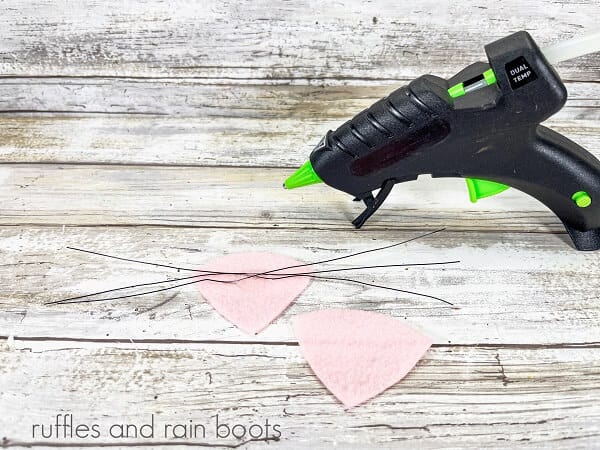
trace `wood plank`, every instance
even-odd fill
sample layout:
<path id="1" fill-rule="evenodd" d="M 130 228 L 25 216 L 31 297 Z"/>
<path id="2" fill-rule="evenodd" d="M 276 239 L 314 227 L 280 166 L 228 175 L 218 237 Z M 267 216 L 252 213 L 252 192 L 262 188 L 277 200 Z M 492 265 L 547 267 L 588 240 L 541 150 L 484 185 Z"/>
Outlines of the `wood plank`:
<path id="1" fill-rule="evenodd" d="M 405 263 L 461 260 L 460 264 L 443 267 L 425 267 L 378 269 L 331 274 L 438 296 L 455 303 L 452 308 L 434 300 L 346 283 L 315 280 L 281 318 L 257 336 L 246 336 L 222 318 L 204 301 L 194 285 L 133 299 L 71 305 L 49 306 L 46 302 L 132 284 L 183 277 L 188 274 L 96 257 L 65 249 L 72 246 L 138 259 L 194 267 L 226 253 L 250 251 L 273 251 L 308 261 L 316 261 L 398 242 L 421 234 L 394 230 L 371 232 L 339 231 L 308 229 L 302 231 L 249 229 L 205 229 L 158 227 L 28 227 L 0 227 L 0 335 L 9 336 L 103 341 L 109 344 L 116 341 L 186 341 L 295 342 L 289 320 L 297 314 L 323 308 L 353 308 L 381 312 L 409 321 L 440 344 L 585 344 L 600 342 L 600 304 L 598 297 L 600 262 L 597 254 L 576 252 L 564 242 L 564 236 L 535 233 L 444 232 L 404 246 L 322 266 L 326 268 Z"/>
<path id="2" fill-rule="evenodd" d="M 456 7 L 456 3 L 427 0 L 416 3 L 381 0 L 367 2 L 352 0 L 342 2 L 255 2 L 247 0 L 233 2 L 214 0 L 203 2 L 201 7 L 185 0 L 148 2 L 137 0 L 128 2 L 88 0 L 78 2 L 37 0 L 17 2 L 17 6 L 1 5 L 0 24 L 4 36 L 0 61 L 0 72 L 6 75 L 69 76 L 193 77 L 224 79 L 293 79 L 314 80 L 370 78 L 385 79 L 411 78 L 422 73 L 443 71 L 449 75 L 471 62 L 484 58 L 483 45 L 514 31 L 528 29 L 542 46 L 579 34 L 598 25 L 600 14 L 595 0 L 582 0 L 575 4 L 560 2 L 527 2 L 511 0 L 491 4 L 482 0 L 469 0 Z M 590 57 L 562 64 L 561 73 L 567 79 L 598 79 L 600 68 L 597 57 Z"/>
<path id="3" fill-rule="evenodd" d="M 132 445 L 175 444 L 163 436 L 165 423 L 205 424 L 206 437 L 199 432 L 199 438 L 178 441 L 193 444 L 234 445 L 243 443 L 244 439 L 216 439 L 214 427 L 217 413 L 220 423 L 252 425 L 278 424 L 281 432 L 280 444 L 295 448 L 340 445 L 345 448 L 362 444 L 408 448 L 483 448 L 503 448 L 526 444 L 534 446 L 571 449 L 595 446 L 600 435 L 600 348 L 560 349 L 536 349 L 445 347 L 431 349 L 420 363 L 403 381 L 364 405 L 346 412 L 311 373 L 297 346 L 227 345 L 172 345 L 149 348 L 137 344 L 109 347 L 81 344 L 14 341 L 11 345 L 4 345 L 0 354 L 1 409 L 6 412 L 0 418 L 4 446 L 43 446 L 50 443 Z M 73 414 L 74 422 L 98 423 L 101 436 L 97 439 L 32 439 L 32 424 L 51 424 L 59 413 Z M 110 439 L 108 430 L 113 423 L 145 424 L 154 413 L 156 438 Z M 263 448 L 266 442 L 249 442 L 245 448 Z"/>
<path id="4" fill-rule="evenodd" d="M 425 72 L 447 77 L 473 61 L 485 59 L 483 44 L 526 27 L 542 45 L 597 27 L 600 17 L 597 0 L 568 3 L 469 0 L 460 4 L 431 0 L 410 4 L 388 0 L 331 2 L 175 1 L 31 1 L 0 4 L 3 37 L 0 47 L 0 281 L 0 447 L 47 448 L 65 443 L 31 437 L 31 424 L 53 422 L 57 413 L 73 413 L 77 420 L 107 425 L 123 421 L 143 422 L 153 413 L 159 422 L 214 424 L 214 414 L 229 423 L 280 423 L 283 445 L 299 449 L 332 446 L 503 448 L 527 444 L 535 447 L 592 448 L 600 439 L 600 304 L 598 300 L 600 261 L 596 254 L 573 251 L 558 220 L 540 204 L 515 190 L 471 206 L 462 180 L 422 180 L 397 187 L 391 198 L 364 230 L 354 232 L 348 221 L 361 210 L 344 195 L 320 185 L 285 193 L 280 182 L 304 160 L 321 135 L 396 87 Z M 193 266 L 228 252 L 254 250 L 277 251 L 308 262 L 393 243 L 443 225 L 450 229 L 404 247 L 335 264 L 384 264 L 461 259 L 461 265 L 353 272 L 351 278 L 437 295 L 456 303 L 453 308 L 419 297 L 350 284 L 315 280 L 276 323 L 257 336 L 245 336 L 203 301 L 195 286 L 135 299 L 52 307 L 45 302 L 102 289 L 187 275 L 67 251 L 68 244 L 134 258 Z M 289 321 L 295 315 L 321 308 L 354 308 L 385 313 L 402 320 L 431 336 L 436 344 L 406 380 L 366 405 L 346 413 L 315 378 L 301 355 Z M 556 66 L 569 88 L 570 102 L 547 124 L 600 156 L 600 59 L 592 55 Z M 216 438 L 210 427 L 206 439 L 177 443 L 161 436 L 155 440 L 86 440 L 87 445 L 196 447 L 200 445 L 261 448 L 266 443 Z"/>
<path id="5" fill-rule="evenodd" d="M 176 82 L 80 79 L 59 79 L 38 79 L 0 80 L 0 141 L 0 162 L 112 163 L 295 167 L 301 164 L 328 129 L 334 129 L 350 117 L 404 83 L 362 86 L 309 87 L 305 86 L 267 86 L 205 85 L 192 80 Z M 600 156 L 600 83 L 568 83 L 570 98 L 565 107 L 546 124 Z"/>
<path id="6" fill-rule="evenodd" d="M 362 211 L 363 206 L 345 194 L 322 184 L 289 191 L 282 188 L 283 180 L 294 171 L 287 169 L 136 166 L 62 165 L 27 165 L 12 164 L 0 166 L 0 225 L 44 224 L 75 225 L 157 225 L 234 228 L 240 227 L 350 230 L 350 220 Z M 368 223 L 363 231 L 421 229 L 425 227 L 450 227 L 455 230 L 496 230 L 564 232 L 562 224 L 544 205 L 523 193 L 513 189 L 496 197 L 473 204 L 469 202 L 464 179 L 432 179 L 425 175 L 418 180 L 398 185 L 386 203 Z"/>
<path id="7" fill-rule="evenodd" d="M 355 82 L 351 84 L 309 86 L 285 83 L 275 84 L 242 84 L 229 82 L 218 85 L 218 80 L 208 82 L 195 79 L 148 79 L 138 80 L 115 78 L 0 78 L 0 111 L 17 113 L 30 111 L 53 113 L 164 115 L 174 116 L 216 118 L 240 118 L 270 120 L 287 119 L 344 120 L 396 89 L 409 83 L 412 79 L 401 79 L 392 83 L 378 80 Z M 586 119 L 598 119 L 600 115 L 600 86 L 593 82 L 566 82 L 569 100 L 558 117 L 565 120 Z"/>

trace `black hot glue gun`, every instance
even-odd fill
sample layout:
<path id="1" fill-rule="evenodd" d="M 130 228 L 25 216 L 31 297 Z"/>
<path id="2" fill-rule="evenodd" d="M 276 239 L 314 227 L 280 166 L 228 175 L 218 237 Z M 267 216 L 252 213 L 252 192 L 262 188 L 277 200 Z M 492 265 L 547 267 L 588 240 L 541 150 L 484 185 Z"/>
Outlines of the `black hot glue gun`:
<path id="1" fill-rule="evenodd" d="M 542 52 L 527 32 L 521 31 L 485 46 L 489 63 L 476 62 L 448 80 L 429 75 L 422 76 L 380 100 L 335 130 L 327 133 L 310 155 L 310 160 L 285 182 L 286 189 L 321 182 L 348 193 L 365 203 L 366 209 L 352 222 L 358 229 L 381 206 L 394 184 L 416 179 L 420 174 L 430 174 L 434 177 L 466 177 L 471 201 L 498 193 L 509 187 L 517 188 L 541 201 L 561 219 L 578 250 L 600 250 L 600 161 L 577 144 L 540 124 L 562 108 L 567 98 L 566 88 L 550 63 L 598 50 L 599 35 L 593 35 L 570 46 L 557 46 Z"/>

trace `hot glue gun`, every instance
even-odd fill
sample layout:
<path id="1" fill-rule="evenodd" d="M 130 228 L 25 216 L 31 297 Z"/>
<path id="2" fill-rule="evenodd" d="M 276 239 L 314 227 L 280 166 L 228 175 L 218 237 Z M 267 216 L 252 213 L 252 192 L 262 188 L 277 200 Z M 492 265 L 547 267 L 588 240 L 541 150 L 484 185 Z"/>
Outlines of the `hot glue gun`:
<path id="1" fill-rule="evenodd" d="M 499 193 L 512 186 L 538 199 L 559 217 L 578 250 L 600 250 L 600 161 L 576 143 L 540 124 L 561 109 L 567 99 L 567 90 L 551 64 L 585 54 L 600 50 L 600 32 L 541 51 L 528 33 L 521 31 L 486 45 L 485 49 L 489 62 L 475 62 L 448 80 L 427 74 L 396 90 L 333 131 L 329 131 L 312 152 L 308 161 L 284 182 L 284 186 L 289 189 L 320 182 L 345 192 L 364 202 L 366 209 L 352 222 L 358 229 L 382 204 L 395 184 L 415 179 L 423 173 L 434 177 L 461 177 L 466 179 L 470 198 L 473 201 Z"/>

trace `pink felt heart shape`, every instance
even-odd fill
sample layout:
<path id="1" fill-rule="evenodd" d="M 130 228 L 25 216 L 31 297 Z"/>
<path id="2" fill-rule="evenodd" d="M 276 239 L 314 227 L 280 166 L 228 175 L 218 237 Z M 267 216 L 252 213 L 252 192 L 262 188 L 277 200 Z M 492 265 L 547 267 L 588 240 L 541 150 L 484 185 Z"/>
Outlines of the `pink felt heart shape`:
<path id="1" fill-rule="evenodd" d="M 380 314 L 366 311 L 334 309 L 313 312 L 297 316 L 293 320 L 293 327 L 302 352 L 314 372 L 328 390 L 349 409 L 379 394 L 403 378 L 422 357 L 431 345 L 430 339 L 396 319 Z"/>
<path id="2" fill-rule="evenodd" d="M 255 277 L 246 279 L 232 283 L 205 281 L 198 283 L 202 296 L 224 317 L 246 333 L 255 334 L 261 331 L 283 312 L 303 291 L 310 283 L 310 276 L 297 276 L 288 278 L 270 279 Z M 221 272 L 254 273 L 260 273 L 286 267 L 300 265 L 304 263 L 289 257 L 273 253 L 252 252 L 230 254 L 211 261 L 198 270 Z M 271 275 L 302 273 L 306 273 L 312 270 L 310 266 L 304 266 L 282 270 Z M 206 278 L 222 281 L 240 280 L 244 275 L 205 275 Z"/>

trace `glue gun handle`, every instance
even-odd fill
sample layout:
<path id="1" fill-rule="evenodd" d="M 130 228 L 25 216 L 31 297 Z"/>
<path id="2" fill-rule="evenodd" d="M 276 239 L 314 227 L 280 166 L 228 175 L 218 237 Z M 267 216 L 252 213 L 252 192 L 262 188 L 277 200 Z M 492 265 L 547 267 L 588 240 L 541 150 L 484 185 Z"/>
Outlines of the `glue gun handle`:
<path id="1" fill-rule="evenodd" d="M 577 144 L 563 136 L 543 126 L 539 125 L 529 131 L 528 145 L 518 151 L 518 155 L 509 167 L 503 168 L 507 183 L 533 196 L 546 205 L 560 218 L 577 248 L 581 250 L 600 250 L 600 161 Z M 584 201 L 576 202 L 577 194 L 588 197 Z"/>

